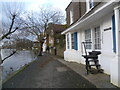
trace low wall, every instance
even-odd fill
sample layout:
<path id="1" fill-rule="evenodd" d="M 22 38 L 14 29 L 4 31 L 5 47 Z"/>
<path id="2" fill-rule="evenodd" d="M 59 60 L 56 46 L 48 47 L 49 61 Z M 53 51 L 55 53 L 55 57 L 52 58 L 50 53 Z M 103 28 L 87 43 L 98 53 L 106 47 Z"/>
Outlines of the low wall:
<path id="1" fill-rule="evenodd" d="M 81 53 L 79 51 L 73 50 L 68 50 L 64 52 L 64 59 L 67 61 L 81 63 L 83 60 L 81 56 Z"/>

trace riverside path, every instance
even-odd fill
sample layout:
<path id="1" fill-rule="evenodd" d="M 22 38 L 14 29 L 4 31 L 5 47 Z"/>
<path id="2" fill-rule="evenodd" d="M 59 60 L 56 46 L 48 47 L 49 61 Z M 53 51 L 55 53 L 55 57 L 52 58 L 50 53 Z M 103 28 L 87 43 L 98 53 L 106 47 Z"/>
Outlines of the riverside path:
<path id="1" fill-rule="evenodd" d="M 6 88 L 96 88 L 95 86 L 78 74 L 69 68 L 65 65 L 60 62 L 56 59 L 55 59 L 48 54 L 44 54 L 43 56 L 38 57 L 36 61 L 33 62 L 29 65 L 23 70 L 21 71 L 13 77 L 7 81 L 3 84 L 3 89 Z"/>

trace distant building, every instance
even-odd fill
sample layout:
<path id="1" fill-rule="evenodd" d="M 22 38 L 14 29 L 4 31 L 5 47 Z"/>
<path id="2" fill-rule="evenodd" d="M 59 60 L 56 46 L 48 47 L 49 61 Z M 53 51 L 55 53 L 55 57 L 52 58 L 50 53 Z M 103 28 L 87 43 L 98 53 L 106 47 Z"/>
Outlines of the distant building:
<path id="1" fill-rule="evenodd" d="M 48 26 L 47 30 L 46 33 L 47 31 L 46 36 L 46 41 L 47 47 L 48 45 L 53 47 L 58 41 L 59 43 L 59 37 L 57 36 L 61 35 L 61 32 L 65 30 L 67 26 L 66 25 L 54 24 L 50 23 Z"/>
<path id="2" fill-rule="evenodd" d="M 62 33 L 60 32 L 63 32 L 67 27 L 67 25 L 58 24 L 54 24 L 50 23 L 48 26 L 47 30 L 46 31 L 46 40 L 45 44 L 46 42 L 46 47 L 49 46 L 49 48 L 53 49 L 53 47 L 56 47 L 60 45 L 60 44 L 64 45 L 65 43 L 65 36 L 60 34 Z"/>
<path id="3" fill-rule="evenodd" d="M 101 55 L 99 57 L 99 63 L 101 64 L 101 68 L 104 69 L 104 72 L 109 75 L 110 75 L 110 82 L 114 84 L 115 85 L 120 87 L 120 3 L 115 0 L 111 0 L 108 2 L 94 2 L 94 0 L 85 0 L 85 2 L 71 2 L 66 9 L 66 13 L 67 17 L 66 19 L 67 21 L 67 25 L 69 25 L 69 26 L 66 30 L 61 33 L 65 35 L 66 35 L 66 49 L 64 53 L 64 59 L 67 61 L 71 61 L 80 63 L 85 64 L 85 59 L 81 55 L 85 53 L 83 49 L 82 42 L 93 42 L 86 45 L 87 51 L 87 52 L 94 51 L 101 51 Z M 71 0 L 73 1 L 75 0 Z"/>

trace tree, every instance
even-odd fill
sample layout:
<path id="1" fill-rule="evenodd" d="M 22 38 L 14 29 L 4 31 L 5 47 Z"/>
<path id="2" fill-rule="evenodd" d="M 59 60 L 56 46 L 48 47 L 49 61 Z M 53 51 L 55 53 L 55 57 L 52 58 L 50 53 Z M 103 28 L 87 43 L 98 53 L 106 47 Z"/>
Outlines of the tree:
<path id="1" fill-rule="evenodd" d="M 0 38 L 0 41 L 6 38 L 10 39 L 7 37 L 9 36 L 19 29 L 20 29 L 22 22 L 18 22 L 20 18 L 20 16 L 22 13 L 21 5 L 23 5 L 21 3 L 13 2 L 5 2 L 7 3 L 3 3 L 3 6 L 2 11 L 4 11 L 3 14 L 4 18 L 3 16 L 4 20 L 2 20 L 2 26 L 3 24 L 2 30 L 3 28 L 3 34 Z"/>
<path id="2" fill-rule="evenodd" d="M 13 35 L 13 32 L 14 34 L 17 30 L 21 29 L 22 22 L 19 22 L 21 14 L 22 14 L 22 10 L 24 10 L 20 7 L 22 7 L 22 3 L 18 2 L 6 2 L 2 3 L 3 6 L 2 11 L 3 15 L 2 15 L 4 20 L 0 21 L 2 22 L 2 35 L 0 37 L 0 42 L 3 42 L 5 40 L 10 40 L 12 35 Z M 8 58 L 17 52 L 16 50 L 13 50 L 13 53 L 12 53 L 8 56 L 2 60 L 1 55 L 1 49 L 0 51 L 0 59 L 2 62 L 1 63 Z"/>
<path id="3" fill-rule="evenodd" d="M 31 40 L 24 38 L 22 39 L 18 38 L 20 39 L 15 39 L 13 43 L 14 48 L 20 50 L 22 49 L 31 50 L 33 46 L 33 41 L 29 41 Z"/>
<path id="4" fill-rule="evenodd" d="M 40 11 L 37 13 L 33 12 L 35 13 L 30 13 L 26 16 L 28 17 L 21 21 L 24 21 L 24 30 L 23 29 L 21 30 L 25 31 L 31 34 L 32 35 L 36 36 L 38 41 L 39 41 L 40 45 L 40 50 L 39 54 L 41 57 L 42 53 L 42 48 L 45 38 L 45 33 L 47 29 L 49 23 L 58 24 L 59 24 L 63 23 L 64 19 L 64 17 L 61 11 L 57 10 L 53 9 L 55 8 L 45 7 L 40 8 Z"/>

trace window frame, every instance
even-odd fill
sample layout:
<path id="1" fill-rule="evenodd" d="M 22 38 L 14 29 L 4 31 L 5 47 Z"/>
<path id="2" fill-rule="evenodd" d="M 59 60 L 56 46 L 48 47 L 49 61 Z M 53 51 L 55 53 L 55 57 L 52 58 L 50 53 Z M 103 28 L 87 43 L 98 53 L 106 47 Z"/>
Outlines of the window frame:
<path id="1" fill-rule="evenodd" d="M 75 46 L 74 45 L 75 41 L 74 43 L 74 33 L 71 33 L 71 49 L 74 49 Z"/>
<path id="2" fill-rule="evenodd" d="M 70 12 L 70 23 L 71 25 L 74 21 L 73 9 L 71 9 Z"/>
<path id="3" fill-rule="evenodd" d="M 94 9 L 94 0 L 86 0 L 86 11 L 89 12 L 93 7 Z"/>
<path id="4" fill-rule="evenodd" d="M 94 0 L 89 0 L 89 9 L 93 8 L 94 6 Z"/>
<path id="5" fill-rule="evenodd" d="M 67 49 L 70 49 L 70 43 L 69 34 L 67 34 Z"/>
<path id="6" fill-rule="evenodd" d="M 97 50 L 101 50 L 101 33 L 100 26 L 98 26 L 94 28 L 94 49 Z"/>
<path id="7" fill-rule="evenodd" d="M 92 35 L 91 37 L 92 34 L 91 29 L 86 29 L 84 33 L 85 33 L 85 42 L 91 42 L 92 40 Z M 92 44 L 90 43 L 86 43 L 86 49 L 90 49 L 88 50 L 92 49 Z M 89 36 L 89 37 L 88 38 L 88 36 Z"/>

